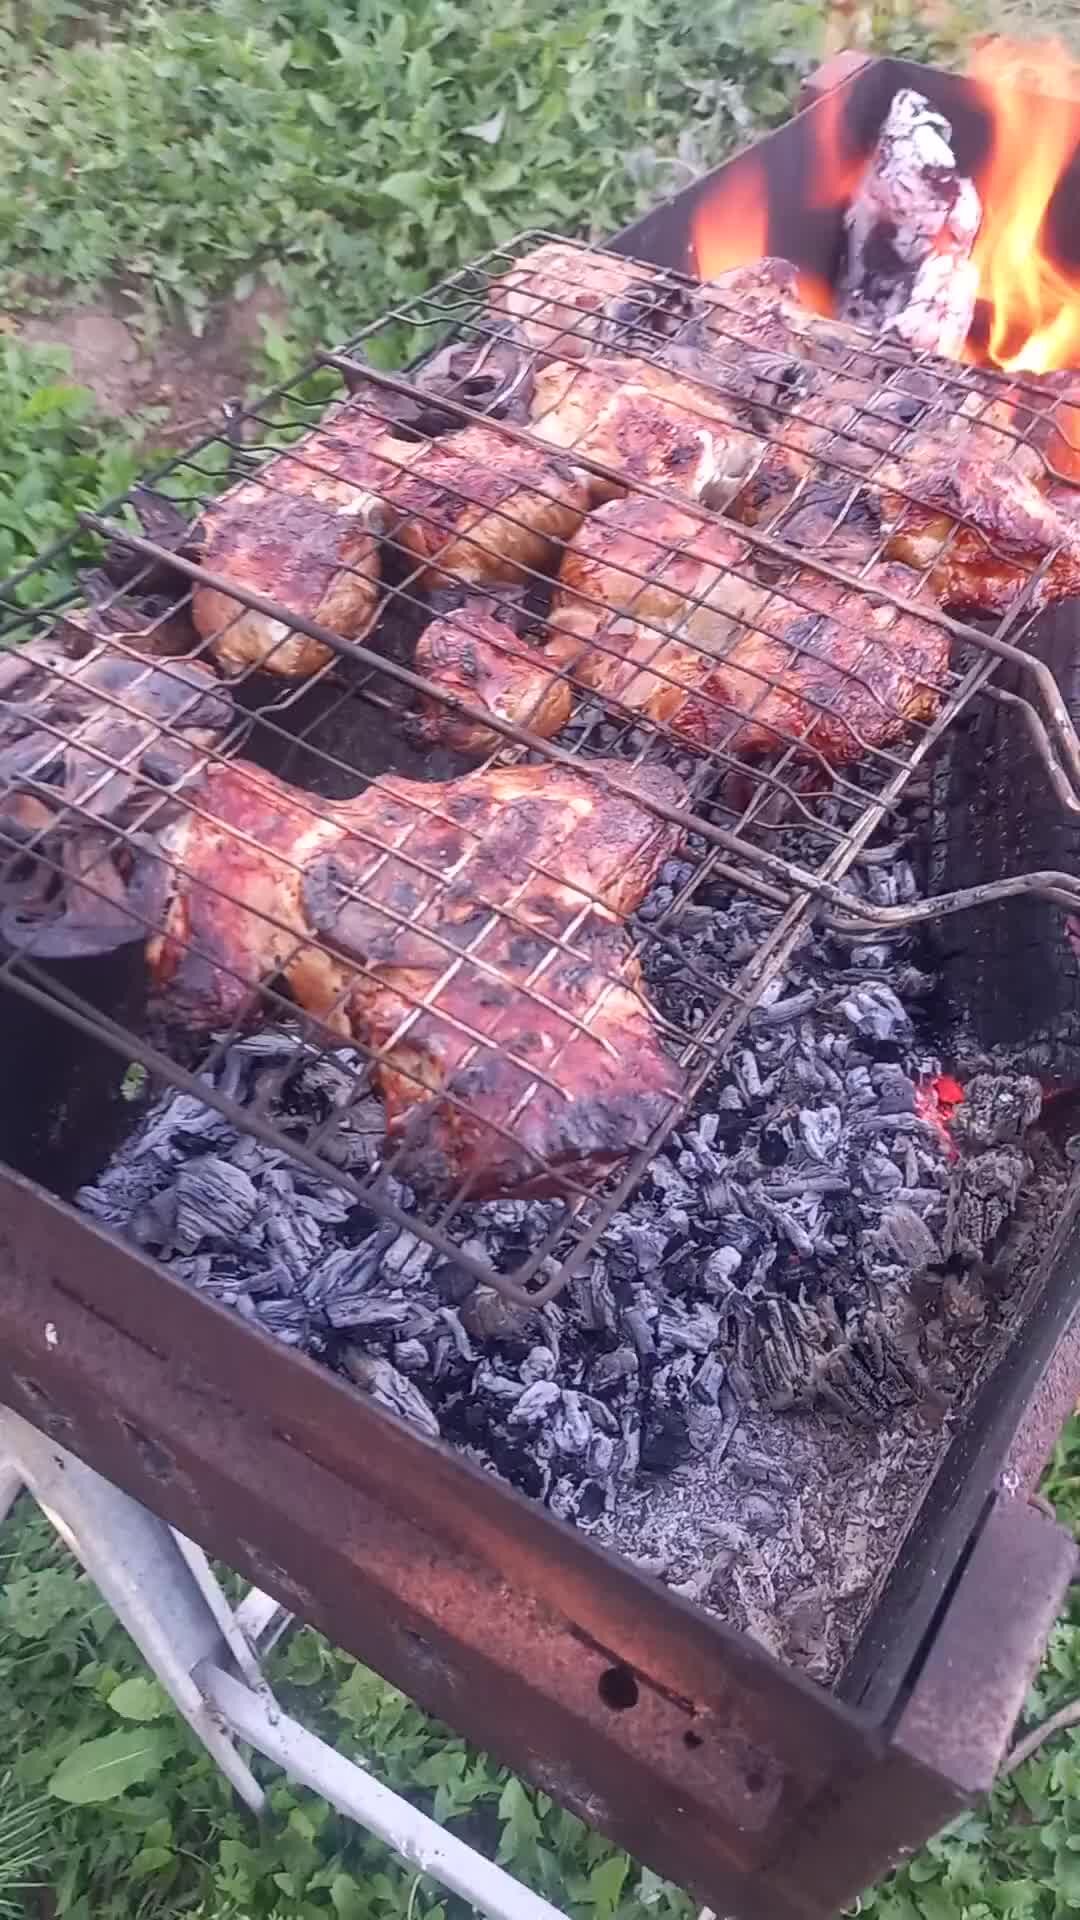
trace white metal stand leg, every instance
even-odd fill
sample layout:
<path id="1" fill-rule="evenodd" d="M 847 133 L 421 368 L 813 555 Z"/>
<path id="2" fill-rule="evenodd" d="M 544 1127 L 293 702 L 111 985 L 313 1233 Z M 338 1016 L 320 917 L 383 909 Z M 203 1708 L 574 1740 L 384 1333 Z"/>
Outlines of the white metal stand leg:
<path id="1" fill-rule="evenodd" d="M 0 1406 L 0 1523 L 24 1484 L 87 1571 L 182 1714 L 241 1797 L 254 1812 L 265 1811 L 265 1795 L 233 1742 L 238 1737 L 382 1840 L 398 1854 L 496 1920 L 565 1920 L 558 1910 L 453 1836 L 281 1711 L 259 1668 L 259 1657 L 285 1628 L 291 1616 L 267 1596 L 253 1590 L 234 1611 L 199 1548 L 14 1414 Z"/>
<path id="2" fill-rule="evenodd" d="M 266 1797 L 218 1716 L 212 1710 L 191 1675 L 200 1661 L 210 1658 L 229 1663 L 230 1654 L 218 1623 L 169 1526 L 13 1413 L 0 1408 L 0 1458 L 13 1467 L 82 1565 L 186 1720 L 246 1804 L 255 1812 L 262 1812 Z"/>

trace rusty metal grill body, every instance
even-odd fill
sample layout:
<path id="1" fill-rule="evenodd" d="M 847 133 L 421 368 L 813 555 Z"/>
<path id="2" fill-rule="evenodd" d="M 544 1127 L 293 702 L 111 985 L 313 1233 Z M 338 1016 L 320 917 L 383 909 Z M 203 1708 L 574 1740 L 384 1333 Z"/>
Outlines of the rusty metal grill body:
<path id="1" fill-rule="evenodd" d="M 577 1811 L 727 1912 L 822 1916 L 987 1783 L 1072 1565 L 1069 1543 L 998 1481 L 1034 1383 L 1072 1313 L 1076 1279 L 1072 1215 L 1032 1288 L 1030 1324 L 963 1422 L 839 1699 L 817 1689 L 494 1482 L 388 1419 L 345 1387 L 197 1297 L 15 1172 L 0 1174 L 0 1393 L 16 1408 Z M 537 967 L 507 976 L 483 957 L 483 939 L 530 931 L 529 886 L 566 886 L 563 840 L 486 910 L 481 938 L 446 948 L 435 991 L 404 995 L 400 1028 L 380 1050 L 342 1017 L 364 965 L 350 960 L 332 1002 L 304 1020 L 310 1048 L 357 1047 L 378 1070 L 466 964 L 562 1035 L 549 1074 L 501 1049 L 528 1084 L 521 1105 L 558 1086 L 558 1057 L 573 1036 L 600 1047 L 593 1025 L 612 991 L 632 989 L 674 914 L 713 876 L 755 893 L 776 911 L 771 935 L 733 983 L 700 982 L 708 1007 L 699 1024 L 655 1023 L 683 1078 L 649 1139 L 599 1186 L 560 1166 L 541 1167 L 556 1218 L 514 1272 L 494 1274 L 469 1254 L 469 1177 L 417 1212 L 402 1203 L 410 1130 L 372 1170 L 350 1173 L 333 1154 L 339 1112 L 304 1147 L 199 1079 L 205 1058 L 144 1034 L 141 941 L 170 927 L 129 892 L 119 902 L 132 923 L 118 950 L 60 960 L 31 933 L 0 964 L 9 1082 L 36 1059 L 35 1093 L 0 1117 L 0 1146 L 17 1168 L 69 1194 L 107 1153 L 125 1063 L 193 1092 L 515 1298 L 548 1299 L 583 1262 L 817 913 L 869 934 L 905 917 L 855 904 L 842 882 L 953 719 L 973 700 L 992 698 L 999 661 L 1016 668 L 1029 726 L 1062 807 L 1080 807 L 1080 748 L 1054 682 L 1023 650 L 1045 566 L 994 628 L 959 621 L 870 581 L 883 550 L 847 570 L 758 526 L 732 526 L 735 574 L 769 606 L 815 613 L 806 583 L 902 610 L 950 643 L 922 723 L 884 729 L 832 773 L 810 735 L 831 713 L 811 695 L 806 725 L 785 732 L 769 707 L 769 755 L 739 752 L 746 700 L 705 745 L 615 699 L 555 741 L 462 702 L 407 665 L 432 581 L 395 529 L 384 537 L 384 602 L 377 626 L 354 642 L 141 533 L 120 501 L 86 519 L 82 537 L 130 556 L 124 598 L 167 579 L 170 618 L 208 587 L 325 648 L 325 665 L 296 687 L 250 672 L 233 681 L 234 719 L 170 781 L 153 771 L 159 741 L 142 732 L 126 759 L 102 733 L 52 733 L 82 754 L 77 784 L 60 795 L 24 769 L 22 785 L 50 811 L 7 842 L 12 861 L 58 872 L 56 825 L 93 831 L 95 860 L 78 876 L 85 894 L 117 907 L 112 871 L 139 856 L 160 876 L 169 863 L 151 833 L 184 812 L 217 826 L 199 795 L 207 769 L 245 757 L 289 780 L 312 829 L 386 768 L 430 779 L 540 766 L 633 802 L 658 825 L 698 836 L 694 879 L 653 923 L 634 922 L 615 966 L 597 962 L 582 926 L 618 917 L 578 886 Z M 350 416 L 411 392 L 411 378 L 377 370 L 394 355 L 425 361 L 443 342 L 496 340 L 485 291 L 543 236 L 529 235 L 320 360 L 348 383 Z M 326 383 L 311 400 L 310 369 L 230 432 L 174 459 L 160 481 L 193 519 L 228 479 L 260 486 L 271 511 L 282 459 L 319 464 Z M 758 147 L 775 196 L 772 248 L 817 271 L 832 272 L 841 210 L 799 218 L 806 116 Z M 433 758 L 402 739 L 400 720 L 416 694 L 489 728 L 496 740 L 485 759 Z M 917 84 L 969 134 L 950 78 L 883 61 L 850 94 L 853 135 L 868 146 L 898 86 Z M 641 222 L 615 248 L 666 269 L 674 290 L 687 263 L 690 216 L 708 181 Z M 280 977 L 310 940 L 272 912 L 259 916 L 295 945 L 239 982 L 264 1016 L 296 1017 Z M 815 465 L 864 489 L 884 459 L 853 421 Z M 1017 380 L 932 363 L 970 420 Z M 594 969 L 597 989 L 580 1015 L 543 991 L 554 954 Z M 478 413 L 509 459 L 552 456 L 534 418 L 523 424 Z M 12 636 L 49 632 L 59 607 L 27 608 L 29 573 L 3 590 Z M 640 792 L 639 769 L 677 760 L 686 789 L 677 805 Z M 638 315 L 605 336 L 604 347 L 655 361 L 661 349 Z M 546 641 L 559 636 L 544 577 L 525 567 L 525 604 Z M 1055 873 L 1005 882 L 1077 909 L 1080 882 Z M 680 559 L 715 523 L 707 509 L 681 498 Z M 861 341 L 852 355 L 880 362 L 886 390 L 914 364 Z M 522 603 L 491 579 L 475 589 L 512 629 Z M 596 486 L 612 478 L 605 462 L 572 446 L 558 456 Z M 444 1013 L 468 1061 L 491 1050 L 485 1031 Z M 372 894 L 384 921 L 428 935 L 422 905 L 403 911 Z M 709 600 L 687 591 L 678 624 L 654 626 L 660 651 Z M 1021 391 L 1021 434 L 1053 403 L 1034 385 Z M 119 775 L 133 775 L 119 826 L 100 799 Z M 104 694 L 93 710 L 129 722 L 128 696 Z M 957 1702 L 984 1699 L 965 1745 Z M 409 788 L 417 822 L 448 818 Z M 444 534 L 434 494 L 414 517 Z M 234 1037 L 241 1018 L 210 1040 L 211 1058 Z M 564 337 L 587 323 L 558 315 Z M 566 666 L 574 699 L 589 695 Z"/>

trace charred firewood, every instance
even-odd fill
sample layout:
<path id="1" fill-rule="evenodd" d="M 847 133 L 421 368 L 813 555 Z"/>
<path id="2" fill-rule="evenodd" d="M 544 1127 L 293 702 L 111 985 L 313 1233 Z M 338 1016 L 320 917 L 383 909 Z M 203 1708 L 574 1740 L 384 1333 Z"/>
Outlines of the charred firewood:
<path id="1" fill-rule="evenodd" d="M 920 95 L 906 88 L 896 94 L 867 171 L 845 215 L 848 249 L 840 296 L 840 312 L 844 319 L 877 333 L 888 331 L 912 348 L 957 356 L 968 334 L 973 317 L 978 276 L 970 257 L 981 219 L 981 205 L 973 183 L 958 172 L 948 122 Z"/>

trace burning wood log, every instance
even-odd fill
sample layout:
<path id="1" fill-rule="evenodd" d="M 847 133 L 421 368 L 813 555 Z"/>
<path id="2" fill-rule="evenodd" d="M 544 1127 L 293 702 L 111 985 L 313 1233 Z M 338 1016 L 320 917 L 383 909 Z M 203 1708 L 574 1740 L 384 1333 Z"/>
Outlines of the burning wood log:
<path id="1" fill-rule="evenodd" d="M 867 172 L 846 213 L 847 261 L 841 285 L 840 312 L 845 319 L 876 332 L 888 331 L 913 348 L 955 357 L 960 352 L 972 322 L 979 274 L 970 258 L 981 219 L 981 205 L 973 182 L 958 172 L 949 123 L 920 95 L 906 88 L 895 96 Z"/>

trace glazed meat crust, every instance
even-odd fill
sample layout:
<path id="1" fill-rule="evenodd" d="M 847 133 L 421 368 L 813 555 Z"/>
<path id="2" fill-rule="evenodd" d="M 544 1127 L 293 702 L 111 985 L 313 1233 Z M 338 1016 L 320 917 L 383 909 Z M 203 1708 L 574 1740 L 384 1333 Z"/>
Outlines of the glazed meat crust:
<path id="1" fill-rule="evenodd" d="M 616 497 L 628 486 L 644 483 L 690 499 L 706 499 L 711 506 L 723 505 L 746 481 L 763 452 L 760 439 L 740 420 L 732 403 L 719 393 L 672 370 L 630 357 L 607 355 L 581 364 L 558 360 L 536 372 L 531 409 L 532 432 L 577 457 L 598 462 L 618 477 L 590 474 L 591 498 L 594 504 Z"/>
<path id="2" fill-rule="evenodd" d="M 1080 537 L 1048 493 L 1050 474 L 1038 451 L 1017 438 L 1015 400 L 993 388 L 958 391 L 955 372 L 905 365 L 903 354 L 869 353 L 860 331 L 810 313 L 797 302 L 795 272 L 784 263 L 767 260 L 724 276 L 702 291 L 716 318 L 695 336 L 702 369 L 713 358 L 739 372 L 744 393 L 752 371 L 772 367 L 771 405 L 757 416 L 770 441 L 762 458 L 728 509 L 734 518 L 766 528 L 799 545 L 808 521 L 801 511 L 805 493 L 837 488 L 836 467 L 864 482 L 853 505 L 864 535 L 858 548 L 849 523 L 844 535 L 849 561 L 878 554 L 921 573 L 938 604 L 968 614 L 1005 612 L 1048 559 L 1031 604 L 1043 606 L 1080 592 Z M 1069 443 L 1052 407 L 1034 434 L 1051 458 L 1065 459 Z"/>
<path id="3" fill-rule="evenodd" d="M 490 285 L 487 302 L 491 313 L 511 319 L 518 337 L 530 348 L 571 360 L 589 354 L 602 335 L 605 310 L 635 285 L 649 282 L 650 271 L 629 261 L 597 256 L 558 242 L 548 242 L 531 251 Z"/>
<path id="4" fill-rule="evenodd" d="M 277 601 L 290 614 L 326 625 L 345 640 L 360 640 L 371 629 L 378 607 L 380 574 L 378 540 L 392 515 L 389 505 L 404 470 L 421 449 L 421 443 L 388 435 L 387 421 L 367 404 L 348 400 L 332 410 L 315 430 L 209 506 L 203 516 L 200 560 L 206 568 L 241 587 Z M 287 679 L 305 678 L 321 670 L 333 658 L 333 649 L 215 588 L 199 584 L 193 593 L 193 621 L 222 670 L 232 676 L 255 668 Z"/>
<path id="5" fill-rule="evenodd" d="M 560 1191 L 559 1174 L 586 1187 L 646 1142 L 679 1097 L 680 1075 L 662 1047 L 644 1000 L 625 922 L 680 839 L 679 832 L 647 807 L 683 805 L 686 789 L 668 770 L 598 761 L 584 774 L 553 767 L 506 767 L 444 783 L 417 783 L 385 775 L 352 802 L 319 803 L 242 762 L 210 768 L 194 808 L 170 832 L 165 851 L 172 875 L 163 935 L 151 943 L 148 957 L 158 1002 L 189 1031 L 206 1031 L 259 1013 L 267 983 L 278 974 L 299 1006 L 373 1052 L 391 1140 L 406 1145 L 409 1182 L 446 1191 L 468 1182 L 472 1198 Z M 633 792 L 614 792 L 609 777 Z"/>
<path id="6" fill-rule="evenodd" d="M 569 720 L 573 703 L 573 690 L 546 653 L 522 640 L 481 601 L 475 601 L 431 622 L 420 636 L 415 653 L 415 669 L 442 692 L 542 738 L 552 738 Z M 424 697 L 411 730 L 417 738 L 464 754 L 484 756 L 505 744 L 506 736 L 433 698 Z"/>
<path id="7" fill-rule="evenodd" d="M 527 581 L 533 574 L 557 571 L 563 545 L 578 528 L 590 503 L 586 479 L 565 460 L 519 443 L 494 428 L 478 424 L 416 448 L 408 473 L 400 475 L 392 493 L 398 543 L 422 565 L 414 585 L 423 588 L 447 584 L 447 580 L 481 583 Z"/>
<path id="8" fill-rule="evenodd" d="M 636 499 L 608 504 L 591 517 L 566 556 L 550 622 L 556 634 L 548 650 L 573 680 L 663 725 L 689 744 L 751 759 L 793 746 L 800 757 L 820 757 L 837 768 L 898 739 L 911 724 L 928 722 L 937 710 L 948 659 L 948 637 L 934 624 L 873 595 L 873 586 L 909 601 L 919 594 L 918 578 L 899 566 L 881 566 L 858 592 L 799 568 L 766 585 L 755 578 L 751 554 L 733 529 L 689 515 L 673 504 Z"/>

